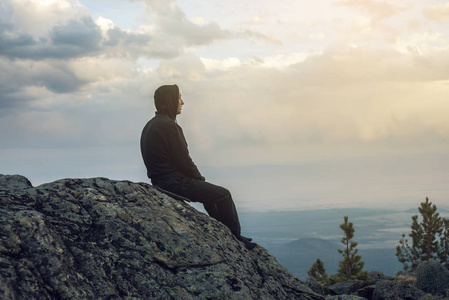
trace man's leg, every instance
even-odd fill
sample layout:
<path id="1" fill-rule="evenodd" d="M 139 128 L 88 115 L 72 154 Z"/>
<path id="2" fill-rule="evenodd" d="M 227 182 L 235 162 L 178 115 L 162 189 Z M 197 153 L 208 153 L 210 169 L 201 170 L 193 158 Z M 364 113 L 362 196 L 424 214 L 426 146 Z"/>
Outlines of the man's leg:
<path id="1" fill-rule="evenodd" d="M 230 193 L 228 190 L 220 186 L 215 185 L 208 182 L 189 178 L 175 178 L 162 182 L 157 183 L 158 186 L 166 190 L 187 198 L 193 202 L 199 202 L 203 204 L 205 209 L 209 215 L 226 225 L 236 237 L 240 237 L 241 229 L 237 211 L 234 202 Z"/>

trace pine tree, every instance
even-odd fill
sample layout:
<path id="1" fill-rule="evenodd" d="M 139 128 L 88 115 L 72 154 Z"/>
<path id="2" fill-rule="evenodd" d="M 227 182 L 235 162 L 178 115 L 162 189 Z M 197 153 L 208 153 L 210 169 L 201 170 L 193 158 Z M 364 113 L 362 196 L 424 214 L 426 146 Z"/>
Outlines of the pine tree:
<path id="1" fill-rule="evenodd" d="M 314 278 L 319 282 L 322 287 L 327 284 L 328 276 L 324 267 L 324 263 L 318 258 L 316 261 L 308 271 L 309 272 L 307 272 L 309 276 Z"/>
<path id="2" fill-rule="evenodd" d="M 361 260 L 361 256 L 357 254 L 358 252 L 357 246 L 357 242 L 353 241 L 354 234 L 355 230 L 352 222 L 348 222 L 348 218 L 346 215 L 344 218 L 344 223 L 339 226 L 344 231 L 344 235 L 341 241 L 344 246 L 344 249 L 338 249 L 338 252 L 343 255 L 343 260 L 339 264 L 339 269 L 337 275 L 338 281 L 357 279 L 369 281 L 369 276 L 367 272 L 363 270 L 364 264 Z"/>
<path id="3" fill-rule="evenodd" d="M 416 269 L 416 268 L 420 261 L 420 254 L 417 248 L 415 247 L 411 247 L 409 244 L 405 234 L 402 234 L 402 239 L 398 242 L 401 244 L 396 247 L 396 255 L 398 259 L 403 265 L 405 271 L 410 271 Z"/>
<path id="4" fill-rule="evenodd" d="M 443 227 L 443 223 L 442 219 L 436 211 L 437 207 L 430 202 L 426 196 L 426 203 L 421 203 L 421 207 L 418 209 L 424 219 L 420 225 L 422 227 L 423 235 L 423 246 L 422 253 L 426 261 L 430 259 L 435 257 L 436 253 L 438 253 L 438 243 L 437 236 L 442 234 Z M 416 218 L 414 221 L 417 224 Z"/>
<path id="5" fill-rule="evenodd" d="M 427 261 L 432 258 L 441 260 L 439 253 L 443 251 L 439 242 L 439 238 L 443 235 L 443 220 L 436 211 L 437 211 L 437 207 L 431 203 L 426 196 L 426 201 L 421 203 L 418 209 L 422 217 L 422 221 L 418 223 L 418 215 L 412 216 L 411 232 L 409 234 L 412 244 L 409 245 L 404 233 L 396 249 L 396 255 L 398 259 L 404 266 L 404 270 L 415 270 L 420 262 Z"/>
<path id="6" fill-rule="evenodd" d="M 443 266 L 444 266 L 449 269 L 449 219 L 444 218 L 442 221 L 443 221 L 443 228 L 440 239 L 440 246 L 438 254 L 438 257 Z"/>

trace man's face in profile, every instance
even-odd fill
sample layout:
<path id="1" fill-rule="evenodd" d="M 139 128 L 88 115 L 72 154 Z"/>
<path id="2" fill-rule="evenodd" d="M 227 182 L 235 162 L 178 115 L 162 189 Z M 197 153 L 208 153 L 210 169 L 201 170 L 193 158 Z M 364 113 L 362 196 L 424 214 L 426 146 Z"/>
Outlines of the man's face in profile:
<path id="1" fill-rule="evenodd" d="M 182 96 L 180 92 L 179 95 L 179 100 L 178 105 L 177 114 L 181 114 L 182 108 L 182 106 L 184 103 L 182 99 Z"/>

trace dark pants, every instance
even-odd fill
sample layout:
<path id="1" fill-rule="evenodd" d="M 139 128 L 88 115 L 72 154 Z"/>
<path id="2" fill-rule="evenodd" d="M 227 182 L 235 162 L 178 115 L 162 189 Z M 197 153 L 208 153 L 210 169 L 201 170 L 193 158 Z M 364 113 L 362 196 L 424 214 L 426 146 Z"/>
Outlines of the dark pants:
<path id="1" fill-rule="evenodd" d="M 186 198 L 193 202 L 199 202 L 203 204 L 205 209 L 210 216 L 221 222 L 228 227 L 235 236 L 240 237 L 241 229 L 237 211 L 234 202 L 230 193 L 227 189 L 201 180 L 190 178 L 172 178 L 167 180 L 155 183 L 153 183 L 161 188 Z"/>

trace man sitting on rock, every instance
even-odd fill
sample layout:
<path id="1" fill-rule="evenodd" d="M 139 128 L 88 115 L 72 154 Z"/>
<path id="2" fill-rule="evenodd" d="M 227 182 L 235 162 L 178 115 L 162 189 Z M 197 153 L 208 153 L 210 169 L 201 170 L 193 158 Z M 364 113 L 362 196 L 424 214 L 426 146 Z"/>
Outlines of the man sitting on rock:
<path id="1" fill-rule="evenodd" d="M 176 116 L 181 113 L 183 102 L 179 89 L 177 85 L 165 85 L 158 88 L 154 94 L 155 105 L 157 110 L 155 115 L 145 126 L 142 132 L 140 144 L 143 158 L 147 171 L 147 175 L 151 180 L 152 184 L 162 189 L 189 199 L 190 201 L 202 203 L 208 214 L 226 225 L 237 238 L 244 243 L 247 249 L 253 249 L 257 244 L 251 242 L 251 239 L 241 236 L 241 229 L 237 211 L 230 193 L 226 188 L 206 182 L 189 155 L 187 144 L 181 128 L 176 121 Z"/>

